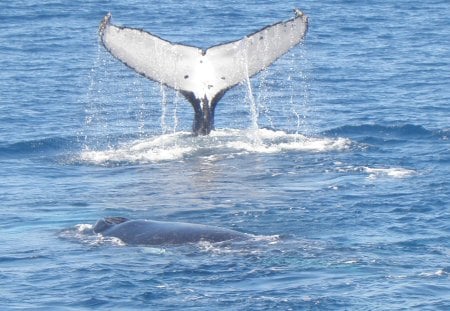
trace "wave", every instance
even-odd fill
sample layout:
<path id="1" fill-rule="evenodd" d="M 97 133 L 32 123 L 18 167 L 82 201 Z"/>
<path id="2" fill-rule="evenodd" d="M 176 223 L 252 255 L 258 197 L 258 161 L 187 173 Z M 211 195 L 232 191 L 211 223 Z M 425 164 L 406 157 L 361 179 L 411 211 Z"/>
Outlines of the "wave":
<path id="1" fill-rule="evenodd" d="M 0 142 L 0 155 L 7 156 L 15 156 L 35 154 L 47 154 L 72 148 L 78 143 L 77 137 L 50 137 L 52 138 L 47 138 L 9 143 L 3 142 L 5 143 Z"/>
<path id="2" fill-rule="evenodd" d="M 78 160 L 83 163 L 98 165 L 111 165 L 125 163 L 145 163 L 182 160 L 191 157 L 207 157 L 211 159 L 229 158 L 245 154 L 256 153 L 267 154 L 294 151 L 303 152 L 318 152 L 339 151 L 349 149 L 352 144 L 349 139 L 341 138 L 306 137 L 304 135 L 266 129 L 248 130 L 241 130 L 224 129 L 213 131 L 210 135 L 194 137 L 190 132 L 180 132 L 141 139 L 137 139 L 105 150 L 92 150 L 87 148 L 80 153 Z"/>
<path id="3" fill-rule="evenodd" d="M 17 262 L 23 261 L 27 261 L 31 260 L 34 262 L 39 259 L 49 259 L 49 257 L 45 255 L 39 254 L 37 254 L 33 251 L 29 251 L 27 252 L 20 252 L 16 254 L 8 255 L 1 255 L 0 258 L 0 263 L 13 263 L 17 264 Z"/>
<path id="4" fill-rule="evenodd" d="M 403 139 L 409 139 L 416 138 L 414 139 L 444 138 L 449 135 L 449 130 L 429 130 L 420 125 L 409 124 L 388 126 L 384 125 L 370 124 L 363 124 L 361 125 L 347 125 L 332 129 L 322 132 L 322 135 L 329 136 L 341 136 L 362 137 L 369 138 L 367 137 L 390 139 L 396 140 Z"/>

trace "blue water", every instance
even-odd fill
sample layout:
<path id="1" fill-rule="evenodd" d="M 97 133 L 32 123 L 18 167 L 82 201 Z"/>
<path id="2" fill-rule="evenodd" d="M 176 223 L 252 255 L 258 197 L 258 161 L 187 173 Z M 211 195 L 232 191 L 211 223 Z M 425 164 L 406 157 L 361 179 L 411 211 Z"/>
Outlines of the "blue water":
<path id="1" fill-rule="evenodd" d="M 0 301 L 1 310 L 92 309 L 305 310 L 448 310 L 450 306 L 450 29 L 448 0 L 344 1 L 202 1 L 70 1 L 1 1 L 0 8 Z M 246 83 L 229 91 L 217 107 L 216 131 L 209 137 L 191 137 L 192 108 L 184 99 L 172 91 L 137 75 L 109 55 L 98 43 L 97 29 L 102 17 L 110 11 L 116 24 L 147 29 L 169 40 L 204 47 L 241 37 L 266 25 L 292 17 L 292 7 L 300 7 L 310 18 L 310 27 L 305 42 L 285 55 L 266 71 L 253 78 L 249 94 Z M 201 223 L 229 228 L 256 235 L 251 241 L 220 244 L 201 243 L 189 245 L 152 247 L 133 246 L 89 233 L 97 218 L 112 216 Z"/>

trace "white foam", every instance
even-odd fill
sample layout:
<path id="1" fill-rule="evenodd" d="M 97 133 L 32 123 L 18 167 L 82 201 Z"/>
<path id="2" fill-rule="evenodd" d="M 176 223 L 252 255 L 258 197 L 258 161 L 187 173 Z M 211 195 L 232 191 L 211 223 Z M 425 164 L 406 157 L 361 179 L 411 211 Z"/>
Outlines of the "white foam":
<path id="1" fill-rule="evenodd" d="M 115 237 L 106 237 L 100 234 L 97 234 L 93 244 L 96 245 L 100 245 L 107 244 L 115 246 L 126 246 L 127 244 L 120 239 Z"/>
<path id="2" fill-rule="evenodd" d="M 125 246 L 126 244 L 118 238 L 112 237 L 105 237 L 100 234 L 95 234 L 92 229 L 93 229 L 93 224 L 78 224 L 73 227 L 60 232 L 59 237 L 65 239 L 76 241 L 86 245 L 95 246 L 106 244 L 117 246 Z"/>
<path id="3" fill-rule="evenodd" d="M 252 235 L 252 240 L 258 242 L 258 241 L 263 242 L 268 242 L 269 246 L 270 245 L 278 244 L 281 240 L 280 235 L 265 235 L 267 236 L 261 235 Z"/>
<path id="4" fill-rule="evenodd" d="M 75 227 L 78 232 L 80 233 L 84 233 L 89 232 L 93 229 L 93 225 L 91 224 L 77 224 Z"/>
<path id="5" fill-rule="evenodd" d="M 378 168 L 362 167 L 363 171 L 369 174 L 369 178 L 375 178 L 381 176 L 386 176 L 394 178 L 405 178 L 413 175 L 417 172 L 416 171 L 409 169 L 402 168 L 398 167 L 384 168 Z"/>
<path id="6" fill-rule="evenodd" d="M 301 134 L 291 134 L 280 131 L 274 131 L 266 129 L 260 129 L 255 131 L 245 132 L 233 139 L 227 142 L 226 145 L 231 151 L 244 151 L 248 153 L 272 153 L 291 152 L 295 151 L 302 152 L 316 152 L 341 151 L 349 148 L 351 144 L 350 140 L 342 138 L 335 139 L 319 137 L 307 137 Z"/>
<path id="7" fill-rule="evenodd" d="M 336 170 L 338 172 L 344 173 L 351 172 L 364 173 L 368 174 L 367 178 L 370 179 L 385 178 L 389 178 L 400 179 L 409 177 L 418 173 L 415 170 L 398 167 L 390 167 L 378 168 L 363 166 L 341 166 L 342 162 L 336 162 L 335 165 L 337 165 Z"/>
<path id="8" fill-rule="evenodd" d="M 431 272 L 423 272 L 419 274 L 420 276 L 427 277 L 439 277 L 446 276 L 450 273 L 447 272 L 443 269 L 439 269 L 439 270 Z"/>
<path id="9" fill-rule="evenodd" d="M 84 150 L 80 156 L 80 161 L 99 165 L 111 163 L 120 163 L 124 162 L 131 163 L 144 163 L 170 161 L 182 159 L 185 155 L 190 153 L 195 149 L 191 146 L 180 145 L 179 142 L 183 137 L 190 136 L 185 133 L 179 133 L 177 134 L 168 134 L 146 139 L 140 139 L 105 150 Z"/>
<path id="10" fill-rule="evenodd" d="M 246 130 L 222 129 L 213 131 L 210 135 L 194 137 L 190 133 L 182 132 L 135 140 L 106 150 L 84 150 L 79 157 L 79 161 L 97 165 L 102 165 L 114 163 L 145 163 L 181 160 L 185 158 L 198 153 L 203 156 L 213 159 L 220 158 L 231 158 L 237 155 L 252 153 L 262 153 L 260 154 L 287 152 L 318 152 L 339 151 L 347 149 L 351 146 L 351 141 L 344 138 L 307 137 L 300 134 L 292 134 L 281 131 L 275 131 L 267 129 Z"/>
<path id="11" fill-rule="evenodd" d="M 226 241 L 218 242 L 201 241 L 196 244 L 200 250 L 206 252 L 216 254 L 253 254 L 255 255 L 264 252 L 264 247 L 271 247 L 281 241 L 279 235 L 272 235 L 268 236 L 256 235 L 249 234 L 250 238 L 245 240 L 239 241 L 230 240 Z"/>

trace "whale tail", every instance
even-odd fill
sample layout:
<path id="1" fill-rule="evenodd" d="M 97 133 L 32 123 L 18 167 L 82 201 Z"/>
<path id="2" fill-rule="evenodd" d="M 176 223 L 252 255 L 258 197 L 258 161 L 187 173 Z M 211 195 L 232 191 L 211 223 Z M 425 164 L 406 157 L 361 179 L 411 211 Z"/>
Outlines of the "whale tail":
<path id="1" fill-rule="evenodd" d="M 226 91 L 264 69 L 289 50 L 301 42 L 307 30 L 308 20 L 306 15 L 298 9 L 294 9 L 295 17 L 266 27 L 239 40 L 214 46 L 207 49 L 202 49 L 190 46 L 172 43 L 143 30 L 118 26 L 111 24 L 111 13 L 107 14 L 103 19 L 99 28 L 99 34 L 103 45 L 112 55 L 139 74 L 177 90 L 190 102 L 193 107 L 195 116 L 193 126 L 193 132 L 197 135 L 207 135 L 214 127 L 214 112 L 217 104 Z"/>

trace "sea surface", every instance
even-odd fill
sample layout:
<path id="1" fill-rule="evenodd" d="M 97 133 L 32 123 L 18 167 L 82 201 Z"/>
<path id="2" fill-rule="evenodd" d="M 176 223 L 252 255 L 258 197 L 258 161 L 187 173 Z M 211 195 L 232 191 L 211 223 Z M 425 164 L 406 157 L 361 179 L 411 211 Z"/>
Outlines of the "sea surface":
<path id="1" fill-rule="evenodd" d="M 2 310 L 181 310 L 450 310 L 450 4 L 449 0 L 283 1 L 168 1 L 33 0 L 0 2 L 0 306 Z M 174 91 L 138 75 L 108 54 L 99 43 L 98 26 L 104 15 L 111 11 L 113 23 L 147 30 L 167 40 L 204 48 L 240 38 L 267 25 L 294 17 L 293 8 L 298 6 L 310 19 L 306 40 L 256 76 L 227 92 L 216 110 L 216 130 L 208 137 L 191 136 L 193 112 L 189 103 Z M 206 224 L 232 229 L 254 235 L 249 241 L 218 243 L 203 242 L 183 245 L 135 246 L 91 232 L 96 220 L 108 216 Z"/>

